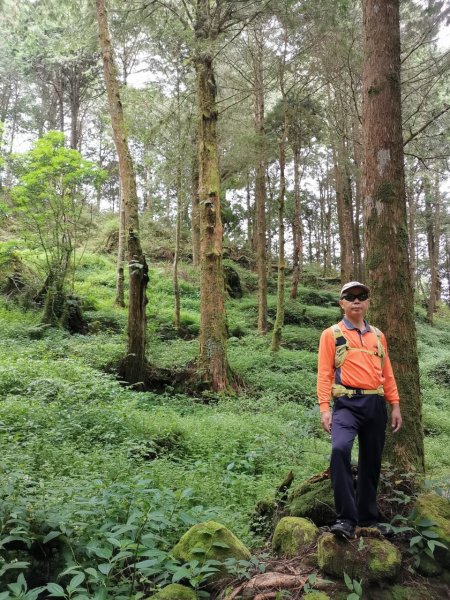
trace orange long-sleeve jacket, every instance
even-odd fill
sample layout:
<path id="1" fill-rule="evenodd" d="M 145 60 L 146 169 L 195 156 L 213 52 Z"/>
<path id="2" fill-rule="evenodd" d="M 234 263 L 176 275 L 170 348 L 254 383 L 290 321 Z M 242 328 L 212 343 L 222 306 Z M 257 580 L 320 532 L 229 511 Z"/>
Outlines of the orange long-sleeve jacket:
<path id="1" fill-rule="evenodd" d="M 386 401 L 392 404 L 400 402 L 396 383 L 388 353 L 386 340 L 384 334 L 380 337 L 386 353 L 382 369 L 380 357 L 363 352 L 348 352 L 345 361 L 339 369 L 334 368 L 336 343 L 334 333 L 331 327 L 322 332 L 319 345 L 318 362 L 317 395 L 321 413 L 330 409 L 331 390 L 333 383 L 338 383 L 350 388 L 359 389 L 376 389 L 382 384 Z M 367 323 L 365 329 L 361 331 L 354 327 L 345 317 L 339 324 L 343 334 L 349 343 L 350 347 L 367 349 L 375 352 L 378 348 L 377 334 L 372 331 Z"/>

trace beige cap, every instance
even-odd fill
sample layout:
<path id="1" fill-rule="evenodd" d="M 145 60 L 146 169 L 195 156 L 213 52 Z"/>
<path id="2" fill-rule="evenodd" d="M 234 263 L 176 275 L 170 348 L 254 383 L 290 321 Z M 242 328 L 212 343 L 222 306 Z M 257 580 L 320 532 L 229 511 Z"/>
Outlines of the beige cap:
<path id="1" fill-rule="evenodd" d="M 366 291 L 368 293 L 370 293 L 370 288 L 367 286 L 357 281 L 351 281 L 351 282 L 344 284 L 344 285 L 341 290 L 340 294 L 341 298 L 343 294 L 350 289 L 355 287 L 359 287 Z"/>

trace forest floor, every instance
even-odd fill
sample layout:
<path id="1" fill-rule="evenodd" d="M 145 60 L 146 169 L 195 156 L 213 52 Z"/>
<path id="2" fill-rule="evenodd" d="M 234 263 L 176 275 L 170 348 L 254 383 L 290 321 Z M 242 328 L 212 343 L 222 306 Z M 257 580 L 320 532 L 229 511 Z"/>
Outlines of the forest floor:
<path id="1" fill-rule="evenodd" d="M 21 307 L 17 299 L 3 297 L 0 302 L 0 470 L 0 549 L 4 549 L 0 566 L 0 599 L 25 597 L 25 578 L 29 588 L 46 585 L 54 573 L 65 572 L 53 584 L 53 597 L 79 599 L 144 599 L 154 585 L 181 579 L 181 570 L 169 551 L 193 523 L 213 518 L 228 527 L 251 548 L 259 550 L 253 566 L 259 564 L 266 540 L 251 531 L 251 516 L 257 502 L 270 496 L 291 469 L 297 483 L 327 468 L 331 443 L 321 429 L 315 397 L 315 377 L 319 333 L 339 318 L 338 287 L 300 287 L 298 301 L 287 301 L 282 347 L 276 355 L 270 351 L 270 338 L 257 335 L 256 275 L 237 266 L 245 296 L 227 302 L 229 364 L 245 384 L 236 395 L 205 392 L 193 398 L 169 383 L 152 392 L 137 392 L 119 382 L 113 371 L 125 349 L 126 310 L 113 307 L 115 279 L 114 261 L 110 256 L 86 253 L 76 273 L 75 292 L 82 297 L 91 332 L 86 337 L 40 326 L 40 312 Z M 441 306 L 433 326 L 427 325 L 424 308 L 416 307 L 421 376 L 427 472 L 425 486 L 448 494 L 450 459 L 450 310 Z M 182 338 L 172 328 L 173 298 L 170 263 L 152 264 L 148 292 L 148 355 L 151 366 L 178 371 L 188 366 L 198 353 L 199 308 L 198 274 L 188 264 L 181 265 Z M 191 565 L 188 580 L 197 587 L 205 576 L 199 565 Z M 274 318 L 275 296 L 269 296 L 269 314 Z"/>

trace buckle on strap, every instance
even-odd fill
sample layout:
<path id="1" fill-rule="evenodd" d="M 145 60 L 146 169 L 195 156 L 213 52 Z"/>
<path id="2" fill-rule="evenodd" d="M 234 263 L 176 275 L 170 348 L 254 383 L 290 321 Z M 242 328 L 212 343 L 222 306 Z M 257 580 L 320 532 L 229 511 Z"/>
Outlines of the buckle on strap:
<path id="1" fill-rule="evenodd" d="M 383 386 L 379 386 L 379 388 L 370 390 L 368 389 L 363 389 L 349 388 L 341 384 L 334 384 L 332 387 L 332 393 L 333 397 L 346 396 L 349 398 L 356 395 L 375 395 L 384 396 L 384 391 Z"/>

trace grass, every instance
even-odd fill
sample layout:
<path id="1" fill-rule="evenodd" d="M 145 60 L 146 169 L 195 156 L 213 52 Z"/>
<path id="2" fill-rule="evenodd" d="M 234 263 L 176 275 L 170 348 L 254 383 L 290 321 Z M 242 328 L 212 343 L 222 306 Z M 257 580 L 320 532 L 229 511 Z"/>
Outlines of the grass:
<path id="1" fill-rule="evenodd" d="M 252 548 L 262 542 L 250 530 L 250 516 L 258 500 L 270 496 L 290 469 L 298 482 L 326 468 L 330 450 L 329 438 L 321 432 L 315 401 L 316 350 L 321 329 L 336 320 L 335 291 L 301 288 L 299 302 L 288 301 L 282 349 L 275 356 L 270 350 L 270 335 L 263 339 L 255 333 L 257 299 L 250 295 L 227 303 L 229 338 L 228 353 L 231 367 L 247 383 L 240 395 L 206 394 L 201 399 L 179 394 L 168 386 L 164 393 L 137 393 L 120 385 L 108 371 L 122 355 L 125 345 L 126 310 L 114 308 L 114 263 L 107 256 L 85 253 L 77 273 L 74 290 L 82 296 L 95 334 L 73 337 L 60 330 L 42 330 L 39 326 L 40 313 L 22 309 L 9 300 L 0 302 L 0 470 L 0 545 L 10 536 L 21 537 L 25 546 L 36 541 L 45 546 L 64 536 L 71 549 L 70 565 L 83 570 L 90 590 L 101 584 L 112 599 L 129 598 L 122 589 L 129 589 L 124 561 L 130 561 L 125 533 L 116 533 L 125 525 L 147 543 L 147 555 L 157 562 L 152 576 L 147 566 L 141 572 L 144 589 L 156 578 L 162 581 L 172 568 L 169 549 L 192 523 L 213 517 L 228 526 Z M 448 325 L 450 318 L 444 311 L 433 328 L 420 322 L 418 332 L 422 379 L 427 476 L 435 484 L 444 482 L 450 465 L 450 418 L 448 414 L 450 358 Z M 182 323 L 192 340 L 175 337 L 172 327 L 173 300 L 169 264 L 153 264 L 150 269 L 148 358 L 156 367 L 177 368 L 190 362 L 198 353 L 199 302 L 198 273 L 188 265 L 181 265 Z M 246 286 L 251 289 L 255 281 L 248 275 Z M 275 300 L 272 295 L 268 300 L 272 315 Z"/>

